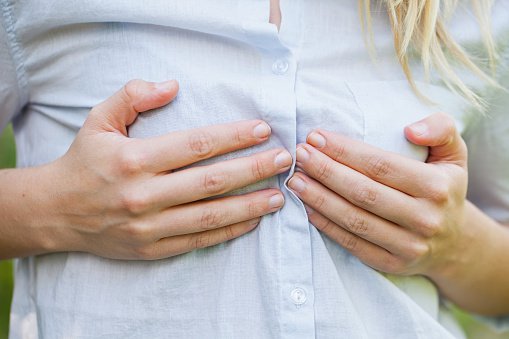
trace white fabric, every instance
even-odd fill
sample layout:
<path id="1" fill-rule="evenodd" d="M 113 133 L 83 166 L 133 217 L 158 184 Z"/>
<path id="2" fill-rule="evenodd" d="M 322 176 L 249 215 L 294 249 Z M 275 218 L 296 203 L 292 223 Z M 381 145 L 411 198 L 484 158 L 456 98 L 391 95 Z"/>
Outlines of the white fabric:
<path id="1" fill-rule="evenodd" d="M 44 164 L 64 154 L 91 107 L 114 92 L 132 77 L 156 81 L 177 78 L 182 86 L 176 101 L 165 107 L 142 115 L 130 129 L 130 137 L 146 137 L 184 129 L 244 119 L 262 118 L 272 125 L 273 135 L 268 143 L 213 159 L 207 163 L 283 146 L 295 155 L 295 148 L 313 128 L 325 128 L 422 161 L 426 160 L 427 150 L 410 144 L 404 137 L 402 127 L 440 109 L 456 117 L 459 129 L 484 137 L 472 138 L 471 159 L 473 171 L 469 196 L 492 216 L 509 222 L 509 142 L 507 108 L 501 107 L 497 127 L 506 133 L 491 134 L 493 124 L 475 115 L 464 101 L 440 85 L 418 85 L 437 105 L 429 105 L 419 100 L 410 89 L 395 57 L 389 25 L 383 10 L 374 12 L 373 24 L 378 55 L 376 64 L 369 58 L 361 33 L 356 1 L 316 0 L 281 0 L 282 24 L 280 32 L 268 21 L 270 0 L 153 0 L 149 1 L 1 0 L 0 48 L 0 125 L 4 125 L 13 118 L 20 167 Z M 284 186 L 289 172 L 236 192 L 246 192 L 266 187 L 280 187 L 287 199 L 283 210 L 263 218 L 260 227 L 245 236 L 214 247 L 155 262 L 109 260 L 82 253 L 57 253 L 17 261 L 15 294 L 12 306 L 10 338 L 405 338 L 446 338 L 463 336 L 455 324 L 443 316 L 435 286 L 423 277 L 387 277 L 368 267 L 309 225 L 302 203 Z M 499 0 L 493 19 L 497 38 L 508 32 L 509 4 Z M 476 23 L 471 13 L 460 11 L 453 26 L 457 35 L 475 31 Z M 486 163 L 497 159 L 489 177 L 475 166 L 477 160 Z M 479 34 L 462 37 L 467 44 L 479 45 Z"/>

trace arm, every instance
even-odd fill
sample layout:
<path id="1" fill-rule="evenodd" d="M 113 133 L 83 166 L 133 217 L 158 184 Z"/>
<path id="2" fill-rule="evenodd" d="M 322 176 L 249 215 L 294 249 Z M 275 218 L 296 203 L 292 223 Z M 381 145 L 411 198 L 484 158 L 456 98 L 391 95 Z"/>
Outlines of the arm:
<path id="1" fill-rule="evenodd" d="M 496 315 L 509 313 L 509 267 L 503 259 L 509 257 L 509 237 L 507 229 L 483 213 L 466 200 L 467 182 L 467 151 L 464 141 L 456 130 L 452 119 L 443 114 L 435 114 L 405 130 L 406 136 L 413 143 L 430 147 L 430 153 L 426 164 L 326 131 L 320 130 L 310 134 L 306 144 L 300 145 L 297 151 L 297 164 L 306 173 L 298 173 L 289 181 L 289 185 L 309 207 L 309 219 L 315 226 L 373 268 L 390 273 L 404 275 L 422 274 L 433 280 L 444 295 L 463 308 L 481 314 Z"/>
<path id="2" fill-rule="evenodd" d="M 465 223 L 462 228 L 466 229 L 465 240 L 462 250 L 452 257 L 448 263 L 435 272 L 429 274 L 430 278 L 436 283 L 443 295 L 463 309 L 485 315 L 500 315 L 509 314 L 509 266 L 506 261 L 509 256 L 509 226 L 498 223 L 489 217 L 468 201 L 465 210 Z"/>
<path id="3" fill-rule="evenodd" d="M 175 80 L 157 85 L 139 80 L 129 82 L 123 89 L 93 109 L 67 153 L 52 163 L 35 168 L 0 170 L 0 259 L 62 251 L 84 251 L 111 258 L 122 259 L 159 259 L 220 243 L 241 235 L 255 228 L 261 216 L 278 210 L 283 204 L 283 196 L 277 189 L 268 189 L 239 196 L 203 200 L 250 184 L 288 170 L 292 162 L 291 156 L 283 149 L 270 150 L 246 157 L 209 165 L 178 170 L 183 167 L 213 156 L 262 143 L 270 137 L 270 127 L 262 121 L 247 121 L 173 133 L 150 139 L 133 139 L 127 137 L 127 128 L 141 112 L 165 105 L 177 95 L 178 86 Z"/>

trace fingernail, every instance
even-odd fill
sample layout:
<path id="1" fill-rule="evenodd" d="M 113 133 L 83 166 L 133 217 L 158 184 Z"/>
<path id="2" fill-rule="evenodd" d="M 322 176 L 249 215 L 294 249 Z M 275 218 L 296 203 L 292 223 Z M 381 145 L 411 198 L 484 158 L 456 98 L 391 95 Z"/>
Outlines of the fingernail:
<path id="1" fill-rule="evenodd" d="M 261 219 L 262 218 L 255 218 L 257 219 L 253 219 L 250 223 L 250 226 L 253 227 L 255 227 L 260 223 Z"/>
<path id="2" fill-rule="evenodd" d="M 310 214 L 314 213 L 314 210 L 307 205 L 304 205 L 306 211 L 308 215 L 312 215 Z"/>
<path id="3" fill-rule="evenodd" d="M 265 138 L 269 136 L 271 132 L 271 128 L 270 127 L 267 123 L 263 122 L 259 124 L 254 128 L 253 133 L 255 137 L 261 139 Z"/>
<path id="4" fill-rule="evenodd" d="M 422 123 L 416 123 L 414 124 L 409 126 L 409 127 L 413 132 L 416 136 L 421 136 L 427 133 L 428 132 L 428 128 L 426 124 Z"/>
<path id="5" fill-rule="evenodd" d="M 321 148 L 325 147 L 326 143 L 326 139 L 323 136 L 316 132 L 313 132 L 308 136 L 307 141 L 308 143 L 317 148 Z"/>
<path id="6" fill-rule="evenodd" d="M 304 163 L 309 160 L 310 156 L 308 151 L 302 147 L 298 147 L 296 151 L 296 160 L 301 163 Z"/>
<path id="7" fill-rule="evenodd" d="M 292 163 L 292 158 L 290 154 L 286 151 L 283 151 L 276 156 L 274 162 L 275 160 L 275 165 L 279 168 L 284 168 L 289 167 Z"/>
<path id="8" fill-rule="evenodd" d="M 176 80 L 168 80 L 170 81 L 166 81 L 158 83 L 155 84 L 155 88 L 159 91 L 167 92 L 168 91 L 173 90 L 176 85 Z"/>
<path id="9" fill-rule="evenodd" d="M 297 177 L 293 177 L 293 178 L 289 180 L 288 185 L 292 190 L 300 193 L 301 192 L 305 190 L 306 184 L 303 180 Z"/>
<path id="10" fill-rule="evenodd" d="M 280 194 L 275 194 L 277 195 L 273 195 L 269 200 L 269 207 L 272 209 L 277 208 L 281 208 L 279 207 L 283 206 L 284 200 L 283 196 Z"/>

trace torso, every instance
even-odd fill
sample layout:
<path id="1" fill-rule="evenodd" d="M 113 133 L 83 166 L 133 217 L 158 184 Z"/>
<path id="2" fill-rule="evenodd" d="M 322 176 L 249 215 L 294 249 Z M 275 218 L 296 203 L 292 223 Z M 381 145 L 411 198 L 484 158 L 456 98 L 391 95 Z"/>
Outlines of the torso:
<path id="1" fill-rule="evenodd" d="M 378 51 L 378 63 L 373 63 L 367 52 L 360 29 L 356 1 L 314 0 L 237 0 L 212 1 L 205 0 L 136 2 L 132 1 L 83 1 L 56 0 L 48 4 L 25 0 L 12 2 L 15 26 L 24 54 L 24 65 L 30 84 L 30 102 L 24 114 L 15 121 L 20 166 L 33 166 L 50 161 L 65 153 L 90 108 L 132 78 L 160 81 L 173 78 L 179 80 L 181 89 L 176 101 L 164 108 L 143 114 L 129 129 L 130 136 L 141 138 L 184 129 L 244 119 L 262 118 L 272 126 L 273 136 L 268 143 L 217 158 L 208 162 L 246 155 L 273 147 L 284 147 L 294 154 L 296 146 L 312 128 L 326 128 L 424 162 L 428 150 L 411 145 L 403 136 L 403 126 L 440 109 L 455 115 L 460 126 L 469 122 L 460 98 L 439 85 L 423 86 L 423 92 L 432 94 L 436 107 L 421 102 L 410 89 L 394 53 L 390 28 L 384 13 L 374 13 L 374 28 Z M 439 321 L 438 295 L 432 283 L 421 277 L 393 277 L 393 282 L 364 264 L 321 234 L 307 220 L 302 203 L 285 188 L 286 173 L 236 192 L 245 192 L 272 186 L 284 190 L 287 204 L 280 212 L 264 217 L 258 229 L 229 243 L 155 262 L 122 262 L 80 253 L 59 253 L 20 260 L 17 268 L 12 327 L 14 339 L 25 330 L 38 332 L 40 337 L 149 337 L 294 338 L 451 337 Z M 305 294 L 305 300 L 295 298 L 295 290 Z"/>

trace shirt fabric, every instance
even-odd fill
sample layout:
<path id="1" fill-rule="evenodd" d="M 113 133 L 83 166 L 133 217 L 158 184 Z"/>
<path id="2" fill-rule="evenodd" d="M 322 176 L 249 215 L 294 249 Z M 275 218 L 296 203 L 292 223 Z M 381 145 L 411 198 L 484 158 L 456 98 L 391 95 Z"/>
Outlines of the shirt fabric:
<path id="1" fill-rule="evenodd" d="M 428 149 L 410 144 L 403 135 L 404 126 L 441 109 L 454 116 L 470 147 L 471 172 L 469 198 L 495 219 L 509 222 L 509 126 L 506 107 L 498 105 L 489 119 L 478 114 L 461 98 L 438 83 L 430 85 L 418 82 L 420 88 L 435 104 L 420 101 L 409 87 L 395 55 L 389 21 L 383 9 L 373 8 L 373 27 L 377 61 L 370 59 L 361 31 L 356 1 L 314 0 L 281 0 L 282 24 L 279 32 L 269 21 L 269 0 L 154 0 L 148 1 L 0 0 L 0 127 L 13 120 L 19 167 L 35 166 L 52 161 L 65 153 L 92 106 L 105 99 L 133 77 L 157 82 L 175 78 L 181 83 L 177 99 L 165 107 L 142 114 L 129 129 L 130 137 L 142 138 L 185 129 L 246 119 L 263 119 L 269 123 L 273 132 L 269 142 L 196 164 L 201 165 L 251 154 L 276 147 L 284 147 L 294 155 L 296 147 L 313 128 L 324 128 L 424 162 Z M 216 246 L 157 261 L 123 261 L 106 259 L 85 253 L 55 253 L 17 260 L 10 338 L 439 338 L 464 337 L 441 303 L 436 287 L 422 276 L 400 277 L 382 274 L 369 267 L 310 225 L 302 202 L 285 186 L 293 170 L 231 193 L 237 194 L 269 187 L 281 188 L 287 201 L 280 211 L 263 217 L 259 227 L 244 236 Z M 465 45 L 481 46 L 475 17 L 462 4 L 450 28 Z M 498 1 L 493 17 L 496 38 L 503 42 L 508 32 L 509 4 Z M 421 79 L 419 68 L 415 67 L 416 79 Z"/>

